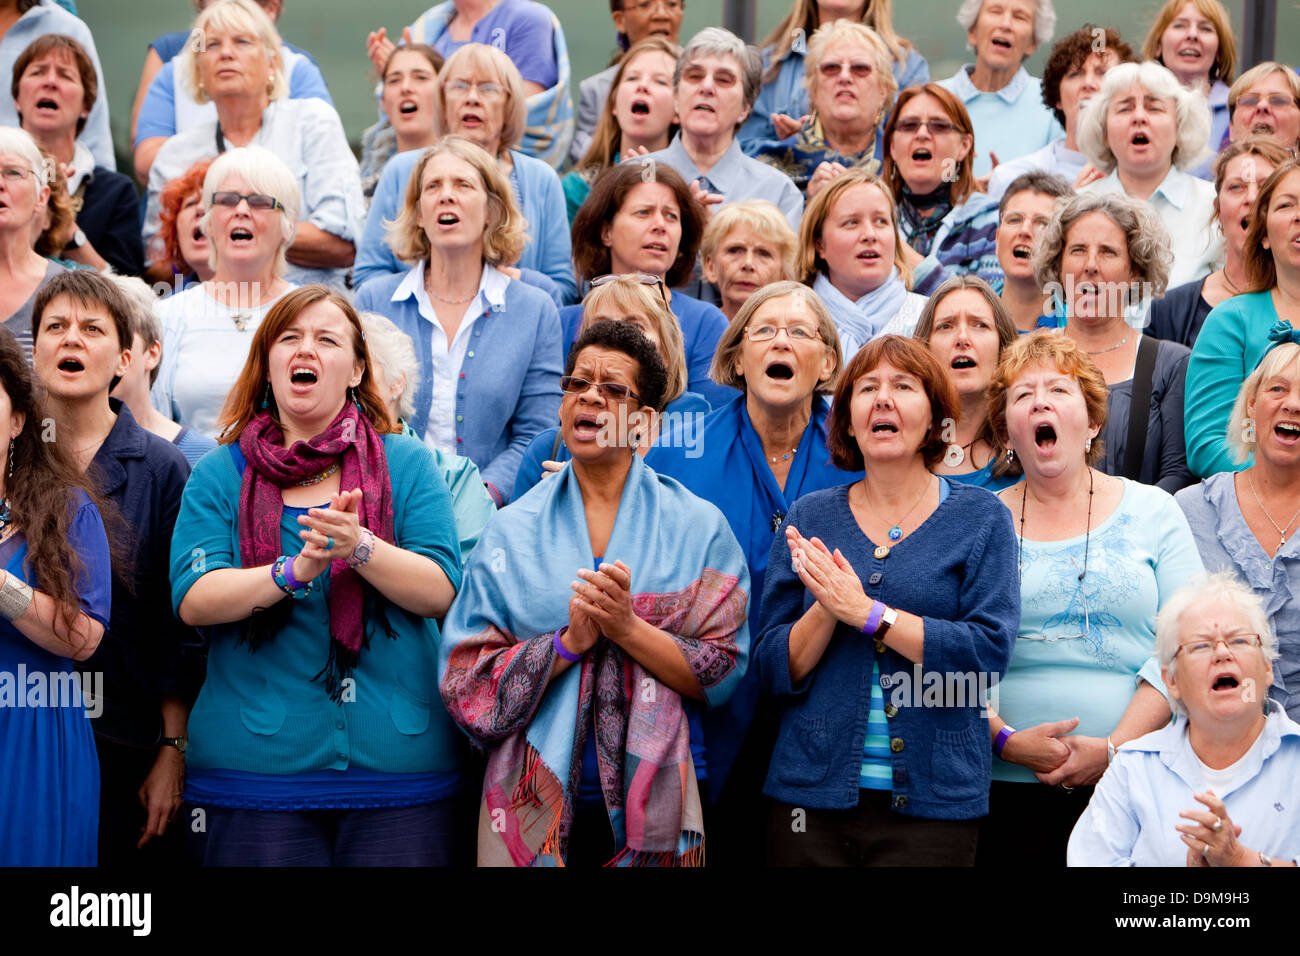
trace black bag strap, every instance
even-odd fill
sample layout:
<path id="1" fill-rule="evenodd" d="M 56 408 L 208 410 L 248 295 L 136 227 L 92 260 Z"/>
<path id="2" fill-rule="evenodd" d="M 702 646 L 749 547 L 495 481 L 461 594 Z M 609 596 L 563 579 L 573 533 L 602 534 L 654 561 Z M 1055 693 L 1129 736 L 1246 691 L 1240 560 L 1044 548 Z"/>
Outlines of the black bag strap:
<path id="1" fill-rule="evenodd" d="M 558 453 L 563 443 L 562 434 L 562 430 L 557 429 L 550 457 L 552 461 L 557 460 Z"/>
<path id="2" fill-rule="evenodd" d="M 1158 346 L 1157 339 L 1147 335 L 1140 336 L 1132 382 L 1130 407 L 1124 467 L 1124 476 L 1134 481 L 1139 481 L 1143 466 L 1149 421 L 1154 368 Z"/>

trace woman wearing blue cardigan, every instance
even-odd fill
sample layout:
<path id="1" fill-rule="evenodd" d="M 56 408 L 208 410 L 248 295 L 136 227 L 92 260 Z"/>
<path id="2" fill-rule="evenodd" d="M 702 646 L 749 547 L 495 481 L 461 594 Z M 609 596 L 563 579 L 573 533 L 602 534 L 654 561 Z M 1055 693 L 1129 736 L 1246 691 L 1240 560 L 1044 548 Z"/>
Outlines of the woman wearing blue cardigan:
<path id="1" fill-rule="evenodd" d="M 868 344 L 852 359 L 835 392 L 827 443 L 837 467 L 866 472 L 861 481 L 805 495 L 792 505 L 770 554 L 753 659 L 762 687 L 785 703 L 780 729 L 764 792 L 776 801 L 768 827 L 768 862 L 777 865 L 973 865 L 979 818 L 987 812 L 991 758 L 983 695 L 1009 665 L 1019 623 L 1015 535 L 1010 515 L 990 493 L 931 474 L 944 452 L 943 422 L 959 415 L 956 393 L 939 363 L 922 344 L 890 334 Z"/>
<path id="2" fill-rule="evenodd" d="M 493 159 L 479 147 L 461 137 L 446 137 L 422 156 L 414 170 L 402 211 L 389 229 L 389 240 L 403 257 L 417 262 L 408 272 L 368 284 L 357 294 L 356 308 L 385 315 L 413 340 L 420 363 L 420 384 L 409 426 L 432 448 L 473 459 L 499 507 L 510 500 L 522 453 L 532 439 L 556 420 L 560 402 L 560 322 L 552 299 L 507 274 L 523 243 L 524 225 L 508 183 Z"/>

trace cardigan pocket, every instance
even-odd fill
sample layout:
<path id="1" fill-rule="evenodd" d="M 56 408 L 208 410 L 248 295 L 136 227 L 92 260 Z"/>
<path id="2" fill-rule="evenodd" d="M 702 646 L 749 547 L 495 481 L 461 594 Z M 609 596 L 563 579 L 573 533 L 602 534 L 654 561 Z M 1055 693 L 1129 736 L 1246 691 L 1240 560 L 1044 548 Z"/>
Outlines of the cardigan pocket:
<path id="1" fill-rule="evenodd" d="M 936 730 L 932 747 L 930 783 L 935 796 L 949 800 L 970 800 L 987 793 L 989 786 L 988 773 L 981 770 L 983 753 L 989 746 L 987 733 L 980 734 L 980 728 L 969 727 L 961 731 Z"/>
<path id="2" fill-rule="evenodd" d="M 793 786 L 814 786 L 820 784 L 829 773 L 831 742 L 826 716 L 812 718 L 797 716 L 791 733 L 782 735 L 783 746 L 778 747 L 776 772 L 778 777 L 783 783 Z"/>
<path id="3" fill-rule="evenodd" d="M 389 702 L 389 715 L 396 729 L 405 736 L 417 736 L 424 733 L 428 728 L 430 720 L 430 705 L 426 702 L 422 702 L 399 688 L 395 690 Z"/>
<path id="4" fill-rule="evenodd" d="M 259 694 L 241 699 L 240 714 L 241 721 L 247 730 L 258 735 L 269 736 L 276 734 L 281 728 L 286 716 L 286 710 L 280 696 L 265 681 Z"/>

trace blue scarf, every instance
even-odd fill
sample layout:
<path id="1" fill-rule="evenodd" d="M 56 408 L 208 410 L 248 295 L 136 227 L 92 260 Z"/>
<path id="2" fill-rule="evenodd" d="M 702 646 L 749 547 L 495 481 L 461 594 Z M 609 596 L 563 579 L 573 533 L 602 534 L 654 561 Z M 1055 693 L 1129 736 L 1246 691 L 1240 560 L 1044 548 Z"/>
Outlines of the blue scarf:
<path id="1" fill-rule="evenodd" d="M 895 265 L 888 279 L 878 287 L 854 302 L 832 285 L 824 273 L 818 273 L 812 287 L 829 310 L 839 332 L 845 364 L 864 345 L 879 334 L 898 313 L 906 302 L 908 291 Z"/>

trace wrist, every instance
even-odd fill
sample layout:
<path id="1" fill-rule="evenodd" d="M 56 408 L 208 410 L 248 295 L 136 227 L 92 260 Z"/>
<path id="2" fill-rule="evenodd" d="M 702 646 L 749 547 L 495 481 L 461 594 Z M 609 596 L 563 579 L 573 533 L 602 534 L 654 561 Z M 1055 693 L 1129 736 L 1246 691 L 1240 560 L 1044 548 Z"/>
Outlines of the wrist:
<path id="1" fill-rule="evenodd" d="M 569 638 L 570 631 L 566 627 L 556 631 L 552 636 L 552 645 L 557 654 L 563 659 L 571 663 L 577 663 L 585 653 L 588 648 L 577 648 Z"/>

